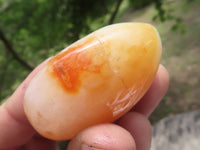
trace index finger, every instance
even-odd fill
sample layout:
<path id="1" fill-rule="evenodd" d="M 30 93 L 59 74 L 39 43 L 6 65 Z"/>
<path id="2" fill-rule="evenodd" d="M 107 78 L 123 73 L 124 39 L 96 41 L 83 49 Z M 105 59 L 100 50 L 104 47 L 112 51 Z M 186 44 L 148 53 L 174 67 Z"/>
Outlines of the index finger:
<path id="1" fill-rule="evenodd" d="M 155 78 L 151 86 L 147 92 L 140 101 L 136 104 L 132 110 L 140 113 L 146 116 L 147 117 L 151 114 L 159 103 L 162 98 L 163 98 L 167 91 L 169 84 L 169 74 L 167 70 L 166 70 L 164 66 L 160 65 Z"/>

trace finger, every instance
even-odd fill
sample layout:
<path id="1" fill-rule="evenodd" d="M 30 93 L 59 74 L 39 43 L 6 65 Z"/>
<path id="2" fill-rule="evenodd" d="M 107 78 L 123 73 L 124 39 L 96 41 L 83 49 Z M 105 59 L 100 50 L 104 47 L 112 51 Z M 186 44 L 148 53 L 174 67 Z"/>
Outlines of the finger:
<path id="1" fill-rule="evenodd" d="M 132 137 L 129 132 L 117 125 L 113 124 L 99 124 L 101 125 L 96 125 L 88 128 L 84 130 L 75 137 L 70 143 L 68 147 L 68 150 L 136 150 L 135 147 L 135 143 Z"/>
<path id="2" fill-rule="evenodd" d="M 24 94 L 28 85 L 31 80 L 42 67 L 44 66 L 45 62 L 44 62 L 35 69 L 25 80 L 18 88 L 14 93 L 5 103 L 0 106 L 0 149 L 3 148 L 7 148 L 16 146 L 21 145 L 25 143 L 32 137 L 35 132 L 31 125 L 29 123 L 24 113 L 23 102 Z"/>
<path id="3" fill-rule="evenodd" d="M 36 134 L 33 138 L 24 145 L 10 149 L 2 149 L 5 150 L 56 150 L 57 146 L 56 148 L 57 145 L 56 142 L 49 140 L 44 138 L 39 135 Z M 0 150 L 2 150 L 1 148 Z"/>
<path id="4" fill-rule="evenodd" d="M 136 112 L 130 112 L 128 113 L 118 120 L 118 124 L 124 128 L 128 130 L 133 137 L 135 141 L 136 145 L 136 149 L 139 150 L 149 150 L 151 145 L 151 140 L 152 132 L 151 125 L 147 118 L 143 115 Z"/>
<path id="5" fill-rule="evenodd" d="M 143 114 L 148 117 L 153 111 L 159 103 L 162 98 L 163 98 L 167 91 L 169 83 L 169 75 L 166 69 L 161 65 L 160 65 L 156 76 L 150 88 L 140 101 L 138 102 L 132 110 L 140 113 Z"/>
<path id="6" fill-rule="evenodd" d="M 55 141 L 49 140 L 44 138 L 39 135 L 36 134 L 24 147 L 24 149 L 29 150 L 56 150 L 56 147 L 57 145 Z"/>

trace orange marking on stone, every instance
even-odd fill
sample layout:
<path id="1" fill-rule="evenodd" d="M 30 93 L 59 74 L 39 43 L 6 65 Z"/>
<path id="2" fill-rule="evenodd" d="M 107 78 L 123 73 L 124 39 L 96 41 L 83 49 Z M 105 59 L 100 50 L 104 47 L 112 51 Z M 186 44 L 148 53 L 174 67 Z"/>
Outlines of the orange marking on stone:
<path id="1" fill-rule="evenodd" d="M 84 51 L 86 50 L 81 50 L 84 49 L 91 43 L 89 42 L 93 42 L 93 39 L 91 39 L 80 45 L 68 48 L 66 51 L 60 53 L 54 57 L 49 61 L 48 67 L 50 67 L 50 72 L 54 77 L 58 79 L 58 80 L 65 89 L 67 92 L 71 92 L 72 93 L 77 92 L 81 85 L 81 81 L 80 77 L 81 73 L 85 72 L 100 73 L 102 65 L 99 65 L 93 64 L 92 59 L 85 55 L 88 53 Z"/>

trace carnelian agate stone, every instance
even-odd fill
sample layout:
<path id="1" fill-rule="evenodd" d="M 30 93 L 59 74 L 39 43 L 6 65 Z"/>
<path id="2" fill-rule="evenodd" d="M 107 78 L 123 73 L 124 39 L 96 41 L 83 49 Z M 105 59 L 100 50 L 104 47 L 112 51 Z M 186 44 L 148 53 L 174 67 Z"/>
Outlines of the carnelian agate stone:
<path id="1" fill-rule="evenodd" d="M 132 108 L 136 104 L 149 88 L 156 74 L 160 60 L 161 54 L 161 44 L 159 35 L 155 28 L 149 24 L 139 23 L 120 23 L 102 28 L 92 33 L 68 47 L 55 56 L 50 59 L 46 65 L 32 80 L 25 94 L 24 106 L 25 112 L 32 126 L 44 137 L 55 140 L 65 140 L 73 138 L 79 131 L 89 126 L 100 123 L 113 122 Z"/>

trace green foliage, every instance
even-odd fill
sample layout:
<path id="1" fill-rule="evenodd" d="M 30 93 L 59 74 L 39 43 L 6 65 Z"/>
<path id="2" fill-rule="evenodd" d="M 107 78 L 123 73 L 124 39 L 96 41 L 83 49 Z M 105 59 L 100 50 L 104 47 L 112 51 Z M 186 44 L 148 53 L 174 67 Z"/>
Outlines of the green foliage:
<path id="1" fill-rule="evenodd" d="M 168 21 L 172 21 L 175 23 L 171 26 L 171 30 L 175 31 L 179 31 L 182 34 L 184 34 L 186 30 L 185 26 L 182 22 L 182 18 L 178 16 L 176 16 L 175 17 L 174 12 L 176 8 L 174 8 L 170 6 L 173 2 L 174 1 L 162 1 L 156 0 L 155 7 L 157 11 L 157 13 L 153 18 L 154 21 L 158 20 L 162 22 Z"/>
<path id="2" fill-rule="evenodd" d="M 161 0 L 130 0 L 131 7 L 134 9 L 139 9 L 149 5 L 149 4 L 156 3 L 158 3 L 156 2 Z"/>
<path id="3" fill-rule="evenodd" d="M 117 10 L 117 3 L 120 7 L 122 0 L 54 0 L 0 0 L 0 31 L 3 31 L 5 37 L 17 55 L 30 66 L 34 67 L 45 59 L 54 54 L 81 37 L 98 28 L 113 22 L 110 18 L 115 18 Z M 22 63 L 13 56 L 5 45 L 5 41 L 0 39 L 0 86 L 0 99 L 5 99 L 17 86 L 25 77 L 29 72 Z M 139 9 L 154 3 L 159 14 L 154 18 L 162 21 L 176 19 L 172 14 L 166 16 L 166 12 L 163 8 L 163 1 L 159 0 L 125 0 L 129 5 L 130 8 Z M 180 27 L 174 26 L 175 29 Z"/>

